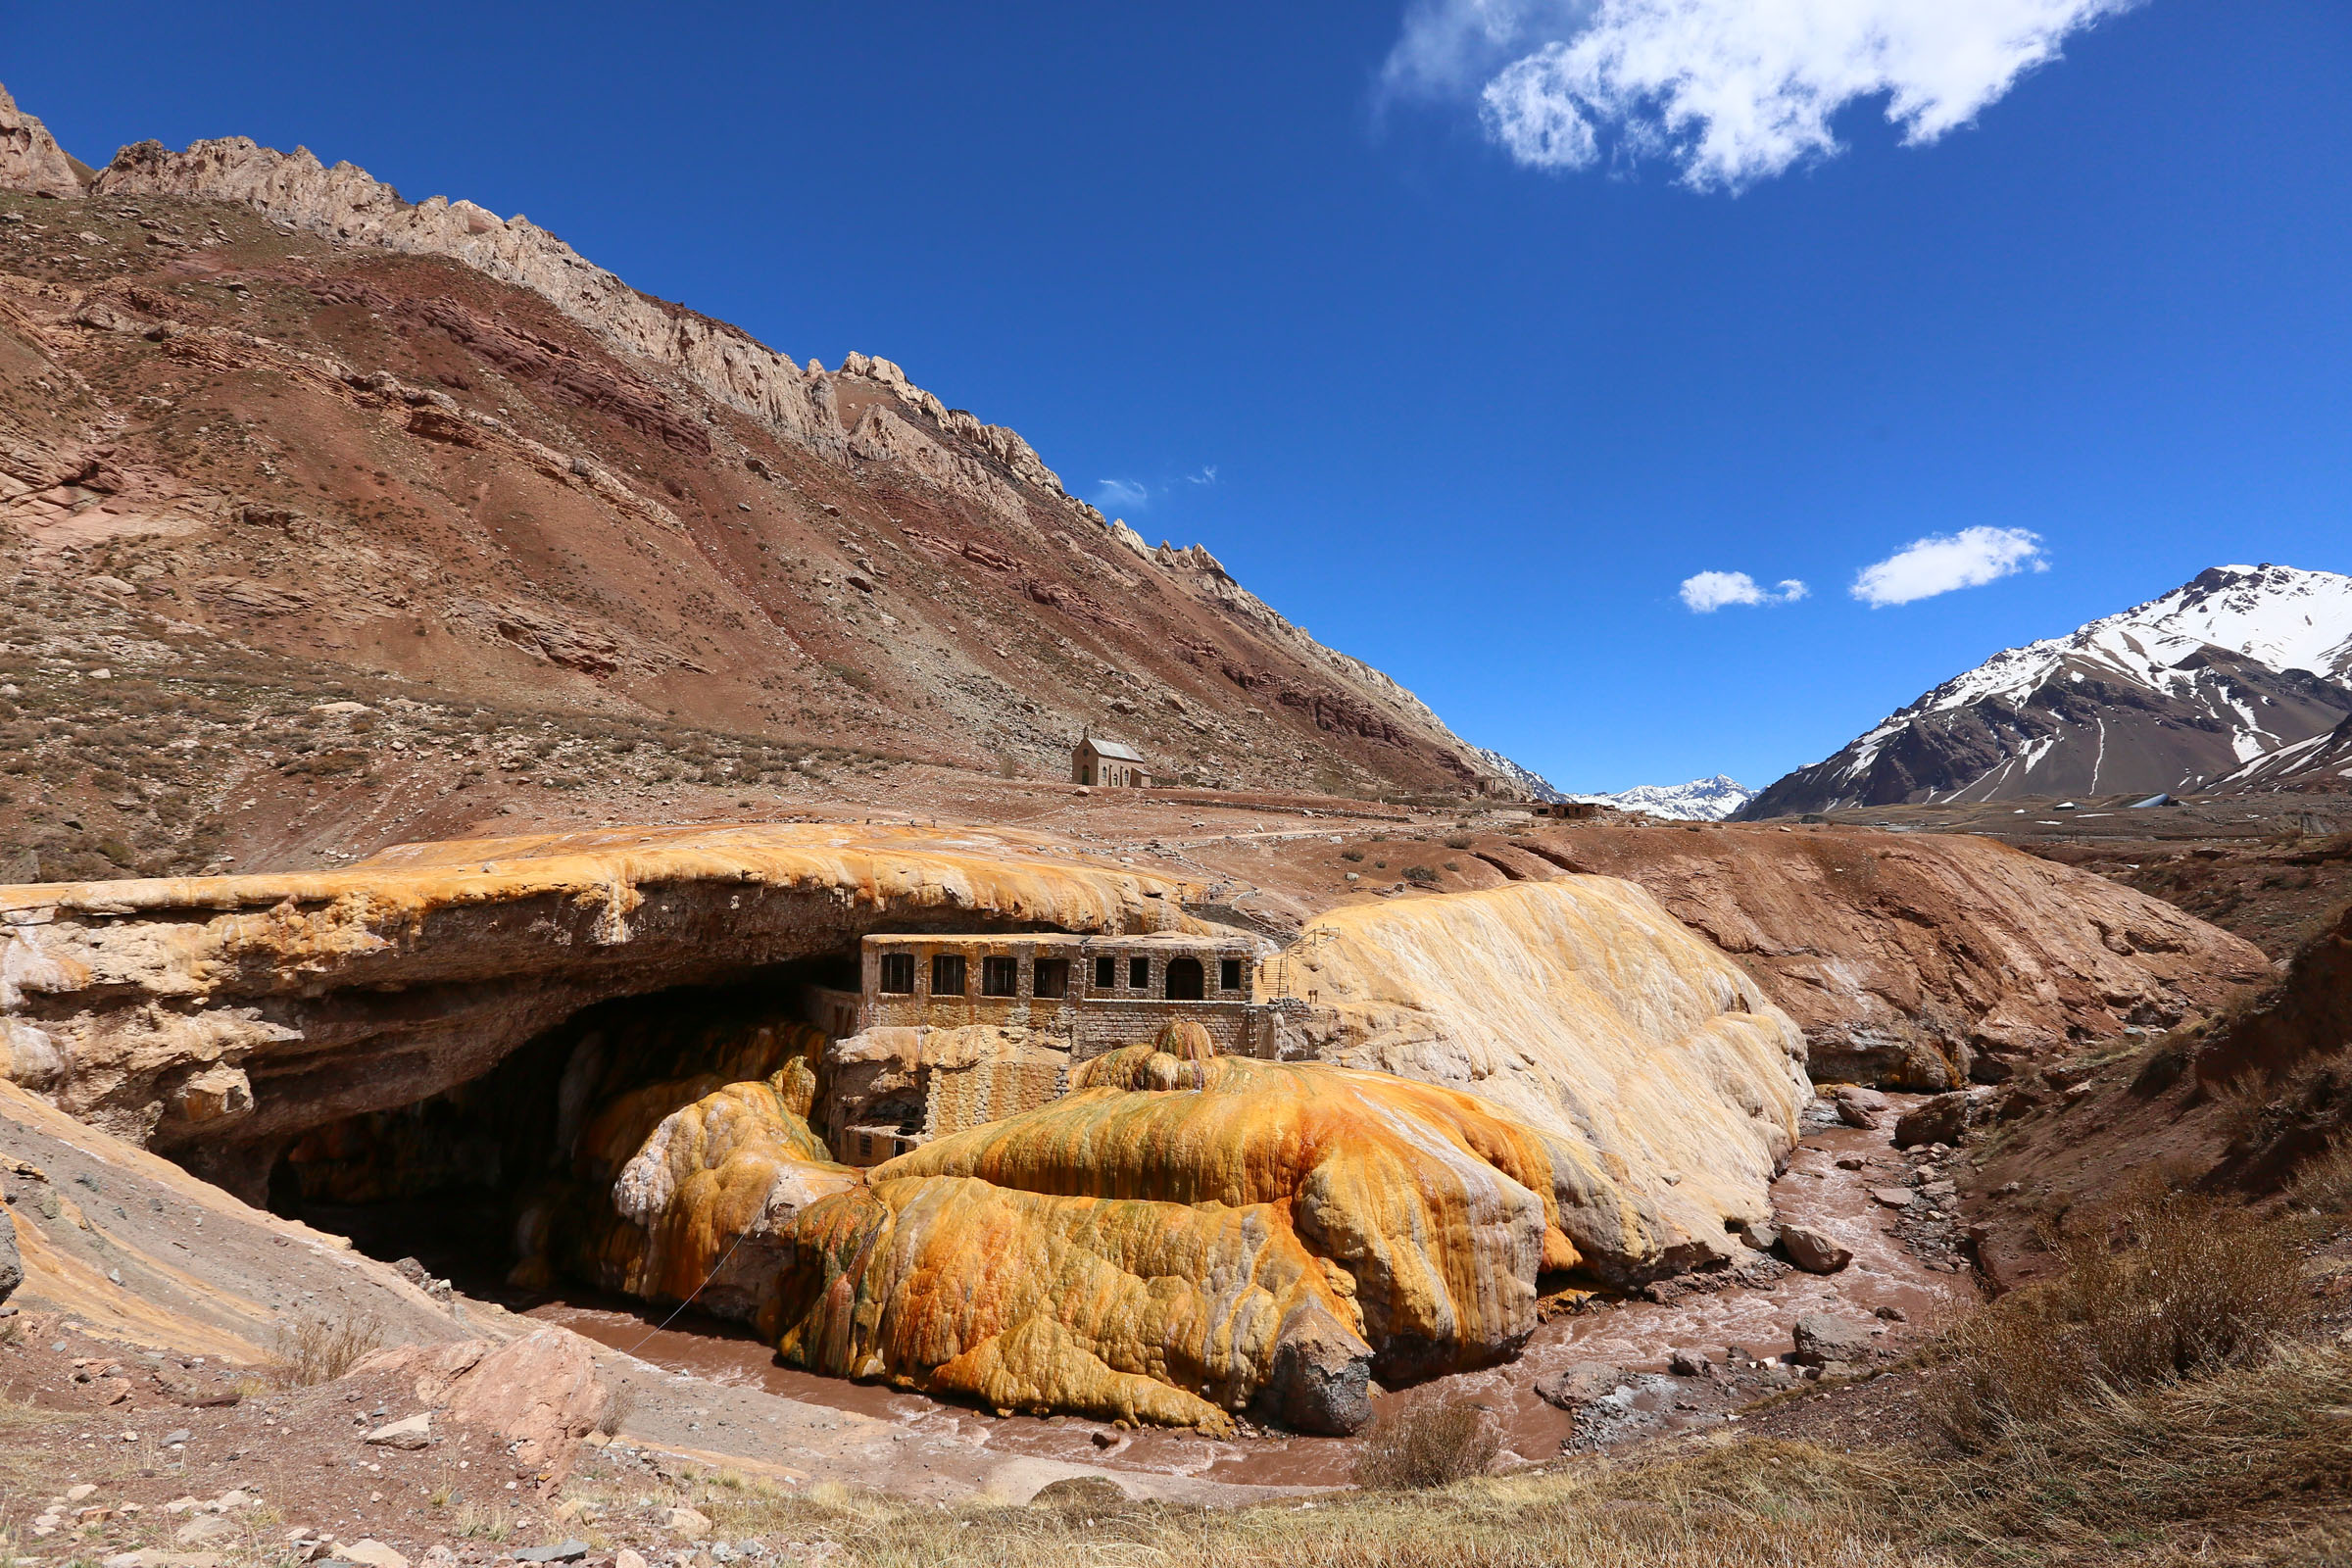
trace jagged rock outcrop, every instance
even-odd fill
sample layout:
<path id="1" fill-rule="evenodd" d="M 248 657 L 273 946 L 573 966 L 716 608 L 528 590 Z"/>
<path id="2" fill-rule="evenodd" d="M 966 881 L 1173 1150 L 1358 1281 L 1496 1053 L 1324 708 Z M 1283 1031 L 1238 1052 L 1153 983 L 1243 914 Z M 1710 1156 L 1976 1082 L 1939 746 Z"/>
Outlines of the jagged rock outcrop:
<path id="1" fill-rule="evenodd" d="M 38 195 L 65 198 L 82 195 L 82 186 L 71 162 L 40 120 L 22 112 L 4 87 L 0 85 L 0 188 L 23 190 Z"/>
<path id="2" fill-rule="evenodd" d="M 1794 1146 L 1799 1110 L 1810 1095 L 1801 1033 L 1753 980 L 1629 881 L 1578 875 L 1438 899 L 1341 907 L 1310 920 L 1296 946 L 1261 972 L 1268 990 L 1313 1004 L 1300 1048 L 1326 1060 L 1467 1090 L 1572 1150 L 1591 1186 L 1561 1217 L 1582 1255 L 1606 1274 L 1667 1272 L 1732 1256 L 1726 1230 L 1769 1219 L 1768 1186 Z"/>
<path id="3" fill-rule="evenodd" d="M 2160 1028 L 2217 1005 L 2238 986 L 2267 976 L 2269 963 L 2253 946 L 2166 904 L 2101 877 L 1977 837 L 1808 828 L 1793 832 L 1738 827 L 1665 831 L 1597 827 L 1551 834 L 1532 851 L 1497 856 L 1530 877 L 1592 871 L 1637 881 L 1677 918 L 1720 947 L 1805 1033 L 1813 1078 L 1942 1091 L 2053 1053 L 2076 1041 L 2116 1038 L 2128 1027 Z"/>
<path id="4" fill-rule="evenodd" d="M 973 834 L 942 838 L 905 829 L 772 826 L 724 829 L 638 829 L 401 847 L 346 871 L 0 888 L 0 971 L 12 1075 L 81 1118 L 183 1158 L 249 1192 L 278 1152 L 306 1130 L 357 1114 L 411 1103 L 479 1076 L 534 1036 L 603 999 L 735 978 L 791 959 L 847 952 L 879 924 L 1045 925 L 1081 932 L 1185 929 L 1178 885 L 1026 857 L 1015 845 Z"/>

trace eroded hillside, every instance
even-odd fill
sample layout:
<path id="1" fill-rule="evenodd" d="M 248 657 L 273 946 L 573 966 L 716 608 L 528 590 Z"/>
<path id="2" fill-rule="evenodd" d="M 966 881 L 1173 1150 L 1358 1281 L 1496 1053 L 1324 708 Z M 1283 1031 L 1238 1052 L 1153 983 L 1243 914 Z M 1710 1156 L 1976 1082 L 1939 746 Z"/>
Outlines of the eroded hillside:
<path id="1" fill-rule="evenodd" d="M 1157 549 L 1070 496 L 1023 440 L 922 392 L 890 362 L 854 355 L 831 372 L 776 354 L 722 323 L 637 294 L 532 225 L 458 202 L 411 207 L 359 172 L 231 142 L 130 149 L 83 195 L 0 190 L 0 542 L 10 580 L 3 719 L 40 724 L 50 745 L 77 741 L 73 713 L 131 658 L 109 639 L 130 636 L 169 674 L 229 650 L 263 687 L 395 682 L 419 700 L 535 710 L 559 732 L 598 737 L 609 723 L 713 731 L 800 755 L 839 746 L 987 772 L 1063 777 L 1069 744 L 1087 728 L 1143 747 L 1161 777 L 1228 787 L 1459 795 L 1525 783 L 1505 761 L 1467 746 L 1395 681 L 1316 642 L 1238 585 L 1204 549 Z M 142 846 L 116 830 L 49 836 L 62 874 L 91 874 L 100 837 L 134 849 L 127 866 L 201 863 L 210 847 Z M 95 756 L 41 769 L 74 806 L 83 770 L 138 776 Z M 100 803 L 122 794 L 109 777 L 88 791 Z"/>

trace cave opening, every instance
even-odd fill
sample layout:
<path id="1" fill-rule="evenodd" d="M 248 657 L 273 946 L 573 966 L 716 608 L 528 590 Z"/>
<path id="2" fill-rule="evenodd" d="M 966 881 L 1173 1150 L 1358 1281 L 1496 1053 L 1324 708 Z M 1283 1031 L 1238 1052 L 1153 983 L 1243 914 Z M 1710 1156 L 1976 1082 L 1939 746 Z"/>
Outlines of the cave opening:
<path id="1" fill-rule="evenodd" d="M 268 1205 L 272 1212 L 350 1239 L 356 1250 L 389 1263 L 409 1259 L 473 1297 L 510 1301 L 564 1284 L 604 1289 L 595 1257 L 612 1214 L 611 1185 L 617 1168 L 662 1116 L 726 1083 L 763 1077 L 821 1047 L 831 1006 L 858 986 L 856 956 L 844 954 L 762 967 L 727 981 L 615 998 L 592 1004 L 525 1043 L 480 1076 L 410 1104 L 349 1116 L 309 1129 L 284 1149 L 269 1171 Z"/>

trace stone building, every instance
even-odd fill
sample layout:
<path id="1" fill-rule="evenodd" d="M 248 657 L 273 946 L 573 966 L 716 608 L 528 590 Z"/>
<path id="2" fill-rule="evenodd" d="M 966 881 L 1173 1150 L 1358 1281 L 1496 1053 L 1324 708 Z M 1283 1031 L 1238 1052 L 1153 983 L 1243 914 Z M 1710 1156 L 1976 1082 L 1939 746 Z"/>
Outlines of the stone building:
<path id="1" fill-rule="evenodd" d="M 858 994 L 811 989 L 805 1005 L 833 1032 L 854 1024 L 854 1033 L 830 1051 L 825 1121 L 836 1158 L 868 1166 L 935 1137 L 1040 1106 L 1064 1091 L 1073 1065 L 1115 1049 L 1152 1040 L 1172 1020 L 1200 1022 L 1222 1054 L 1274 1057 L 1278 1010 L 1251 1000 L 1256 962 L 1268 945 L 1247 933 L 1089 936 L 1047 932 L 976 935 L 867 936 L 863 941 Z"/>
<path id="2" fill-rule="evenodd" d="M 1142 754 L 1122 744 L 1089 736 L 1083 736 L 1073 753 L 1072 778 L 1074 782 L 1083 785 L 1117 788 L 1149 788 L 1152 781 Z"/>

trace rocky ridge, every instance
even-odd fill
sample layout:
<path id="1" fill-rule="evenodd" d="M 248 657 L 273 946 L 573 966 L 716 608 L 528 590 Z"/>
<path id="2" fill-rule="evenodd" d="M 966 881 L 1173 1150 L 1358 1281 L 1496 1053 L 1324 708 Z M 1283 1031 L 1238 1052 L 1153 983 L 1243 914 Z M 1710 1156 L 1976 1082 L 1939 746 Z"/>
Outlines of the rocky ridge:
<path id="1" fill-rule="evenodd" d="M 1829 759 L 1775 781 L 1741 811 L 1749 819 L 1906 803 L 1961 804 L 2027 797 L 2183 791 L 2233 772 L 2255 759 L 2328 731 L 2352 712 L 2352 577 L 2266 564 L 2213 567 L 2171 593 L 2057 637 L 2006 651 L 1919 698 Z"/>
<path id="2" fill-rule="evenodd" d="M 124 151 L 78 200 L 0 198 L 0 331 L 23 351 L 0 381 L 0 537 L 16 568 L 11 597 L 41 599 L 52 638 L 125 603 L 270 654 L 489 691 L 526 686 L 556 710 L 653 712 L 801 744 L 844 741 L 1054 778 L 1084 728 L 1143 745 L 1161 777 L 1200 784 L 1443 794 L 1527 789 L 1525 775 L 1464 743 L 1395 680 L 1320 644 L 1241 586 L 1204 548 L 1157 549 L 1070 496 L 1019 436 L 946 406 L 888 360 L 853 354 L 831 372 L 772 352 L 733 328 L 641 295 L 534 225 L 439 199 L 412 206 L 360 171 L 227 139 L 172 154 L 151 143 Z"/>

